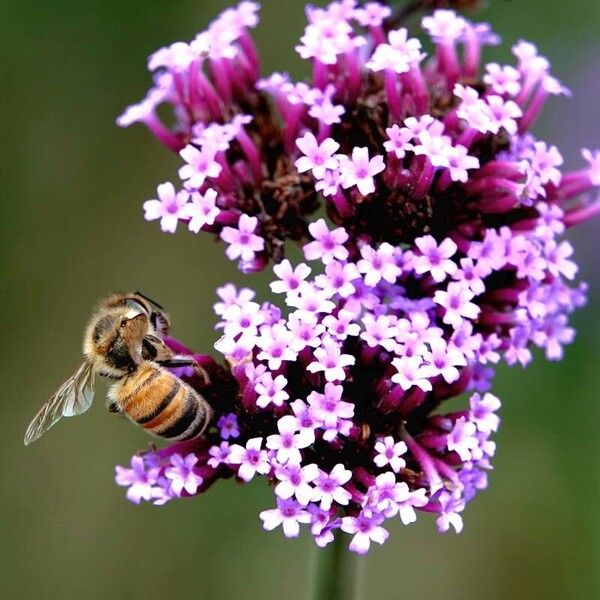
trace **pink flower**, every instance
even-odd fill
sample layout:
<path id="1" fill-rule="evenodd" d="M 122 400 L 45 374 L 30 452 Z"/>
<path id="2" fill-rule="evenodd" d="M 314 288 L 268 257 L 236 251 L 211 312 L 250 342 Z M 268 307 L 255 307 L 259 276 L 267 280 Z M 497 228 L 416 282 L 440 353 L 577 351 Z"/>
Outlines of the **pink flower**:
<path id="1" fill-rule="evenodd" d="M 318 348 L 314 351 L 314 356 L 316 360 L 312 362 L 307 366 L 307 370 L 314 373 L 323 371 L 327 382 L 342 381 L 346 378 L 344 368 L 354 364 L 356 360 L 354 356 L 347 354 L 342 354 L 339 346 L 337 342 L 331 338 L 325 338 L 322 343 L 322 346 Z"/>
<path id="2" fill-rule="evenodd" d="M 269 369 L 274 370 L 278 369 L 283 361 L 293 361 L 296 357 L 296 352 L 292 350 L 290 346 L 293 336 L 289 330 L 282 324 L 277 324 L 271 327 L 262 327 L 260 336 L 256 341 L 257 346 L 262 350 L 258 355 L 258 359 L 268 361 Z"/>
<path id="3" fill-rule="evenodd" d="M 188 163 L 179 169 L 179 175 L 182 180 L 187 180 L 186 184 L 188 188 L 195 189 L 201 188 L 207 178 L 217 178 L 221 172 L 222 167 L 215 159 L 217 151 L 216 147 L 212 145 L 206 145 L 200 150 L 194 146 L 188 145 L 180 151 L 180 156 Z"/>
<path id="4" fill-rule="evenodd" d="M 255 390 L 258 395 L 256 401 L 256 405 L 260 408 L 264 408 L 270 405 L 278 406 L 282 406 L 285 401 L 289 399 L 289 395 L 285 389 L 288 382 L 285 376 L 280 374 L 274 377 L 270 372 L 266 372 L 255 382 Z"/>
<path id="5" fill-rule="evenodd" d="M 398 371 L 390 378 L 393 382 L 399 384 L 402 389 L 406 391 L 415 386 L 419 387 L 423 391 L 427 392 L 432 390 L 432 385 L 428 378 L 430 375 L 430 369 L 423 363 L 423 359 L 419 356 L 403 356 L 392 359 L 392 364 Z"/>
<path id="6" fill-rule="evenodd" d="M 265 243 L 263 238 L 255 234 L 256 229 L 258 225 L 258 218 L 249 216 L 244 213 L 240 217 L 237 229 L 230 227 L 223 228 L 221 235 L 221 239 L 229 245 L 226 251 L 227 257 L 233 260 L 239 257 L 245 262 L 249 262 L 253 260 L 256 253 L 264 249 Z"/>
<path id="7" fill-rule="evenodd" d="M 324 219 L 321 219 L 309 225 L 308 229 L 314 240 L 304 246 L 304 255 L 307 260 L 314 260 L 319 259 L 326 265 L 334 259 L 345 260 L 348 258 L 348 251 L 343 245 L 348 239 L 348 235 L 343 228 L 338 228 L 330 231 Z"/>
<path id="8" fill-rule="evenodd" d="M 344 517 L 342 520 L 341 530 L 354 535 L 349 547 L 350 550 L 359 554 L 366 554 L 370 548 L 371 540 L 382 545 L 390 535 L 384 528 L 379 525 L 384 521 L 384 516 L 364 509 L 357 517 Z"/>
<path id="9" fill-rule="evenodd" d="M 356 185 L 360 193 L 365 196 L 375 191 L 375 187 L 374 176 L 381 172 L 385 169 L 385 164 L 381 155 L 376 155 L 369 160 L 369 150 L 365 147 L 354 147 L 351 159 L 344 155 L 338 155 L 340 162 L 340 169 L 342 176 L 342 186 L 346 189 Z"/>
<path id="10" fill-rule="evenodd" d="M 299 503 L 291 499 L 284 500 L 277 498 L 277 508 L 263 511 L 259 515 L 263 523 L 264 530 L 271 531 L 281 524 L 285 536 L 289 538 L 298 536 L 300 531 L 299 526 L 300 523 L 310 523 L 311 519 L 310 513 L 303 509 Z"/>
<path id="11" fill-rule="evenodd" d="M 364 280 L 366 285 L 370 287 L 375 287 L 382 279 L 390 283 L 395 283 L 402 270 L 396 265 L 396 249 L 388 243 L 384 242 L 376 249 L 366 244 L 360 248 L 362 258 L 357 264 L 358 270 L 364 274 Z"/>
<path id="12" fill-rule="evenodd" d="M 300 263 L 294 270 L 289 260 L 286 259 L 273 267 L 273 271 L 280 279 L 271 283 L 270 287 L 273 292 L 278 294 L 283 293 L 293 293 L 297 292 L 312 270 L 306 264 Z"/>
<path id="13" fill-rule="evenodd" d="M 189 197 L 189 193 L 184 190 L 176 193 L 174 187 L 171 183 L 167 182 L 158 186 L 157 189 L 159 200 L 154 199 L 144 202 L 143 206 L 145 213 L 145 219 L 149 221 L 151 220 L 160 219 L 160 225 L 163 232 L 175 233 L 179 219 L 187 217 L 186 203 Z"/>
<path id="14" fill-rule="evenodd" d="M 167 479 L 171 480 L 171 490 L 180 498 L 184 490 L 191 495 L 196 493 L 199 487 L 203 482 L 203 478 L 193 470 L 198 461 L 197 455 L 189 454 L 184 458 L 178 454 L 174 454 L 170 459 L 170 467 L 165 469 L 165 475 Z"/>
<path id="15" fill-rule="evenodd" d="M 271 467 L 265 450 L 261 450 L 262 438 L 259 437 L 248 440 L 245 447 L 236 444 L 231 446 L 229 458 L 229 464 L 234 465 L 239 465 L 238 476 L 246 482 L 252 480 L 256 473 L 263 474 L 269 473 Z"/>
<path id="16" fill-rule="evenodd" d="M 449 238 L 444 239 L 439 245 L 431 235 L 427 235 L 415 240 L 416 247 L 421 251 L 421 255 L 415 255 L 412 262 L 413 268 L 417 274 L 429 273 L 434 280 L 439 283 L 443 282 L 448 275 L 453 275 L 456 271 L 458 267 L 454 261 L 450 260 L 455 254 L 457 250 L 456 244 Z"/>
<path id="17" fill-rule="evenodd" d="M 600 186 L 600 151 L 598 150 L 593 151 L 593 152 L 586 148 L 581 150 L 581 156 L 589 163 L 588 175 L 592 184 L 595 186 Z"/>
<path id="18" fill-rule="evenodd" d="M 464 462 L 472 459 L 472 452 L 479 447 L 479 441 L 476 435 L 477 429 L 475 423 L 468 421 L 465 417 L 460 417 L 455 423 L 452 432 L 447 435 L 447 444 L 448 450 L 456 452 Z"/>
<path id="19" fill-rule="evenodd" d="M 476 319 L 481 309 L 471 301 L 474 297 L 473 293 L 469 288 L 458 282 L 452 282 L 448 284 L 447 292 L 440 290 L 436 291 L 433 298 L 434 302 L 441 306 L 445 309 L 443 318 L 443 322 L 458 328 L 465 319 Z"/>
<path id="20" fill-rule="evenodd" d="M 275 487 L 274 493 L 281 499 L 288 499 L 294 496 L 299 503 L 303 506 L 307 506 L 313 497 L 314 489 L 311 484 L 318 476 L 319 470 L 316 464 L 312 463 L 307 465 L 301 466 L 300 461 L 294 461 L 290 459 L 286 464 L 276 467 L 275 474 L 279 482 Z"/>
<path id="21" fill-rule="evenodd" d="M 302 456 L 299 450 L 310 446 L 314 441 L 314 435 L 308 431 L 304 430 L 299 431 L 298 421 L 297 418 L 291 415 L 287 415 L 280 418 L 277 423 L 279 434 L 271 435 L 267 437 L 266 446 L 271 450 L 276 450 L 276 459 L 281 465 L 288 462 L 298 464 L 302 461 Z"/>
<path id="22" fill-rule="evenodd" d="M 494 92 L 499 95 L 504 95 L 517 96 L 521 88 L 520 80 L 521 76 L 518 70 L 510 66 L 501 66 L 496 63 L 487 63 L 486 68 L 487 73 L 483 78 L 484 82 L 491 86 Z"/>
<path id="23" fill-rule="evenodd" d="M 396 124 L 395 124 L 385 130 L 389 140 L 384 142 L 384 147 L 387 152 L 391 154 L 393 153 L 397 158 L 401 159 L 405 157 L 407 151 L 412 150 L 413 144 L 410 143 L 414 137 L 413 131 L 405 127 L 401 128 Z"/>
<path id="24" fill-rule="evenodd" d="M 341 505 L 347 505 L 351 499 L 351 494 L 342 486 L 350 481 L 353 473 L 341 464 L 336 464 L 328 475 L 325 471 L 321 471 L 315 481 L 312 500 L 319 503 L 322 510 L 329 510 L 334 502 Z"/>
<path id="25" fill-rule="evenodd" d="M 423 28 L 428 31 L 433 41 L 442 44 L 451 44 L 461 38 L 465 30 L 466 22 L 463 18 L 459 16 L 452 10 L 435 10 L 432 16 L 427 16 L 423 18 L 421 23 Z"/>
<path id="26" fill-rule="evenodd" d="M 156 483 L 160 470 L 159 468 L 147 466 L 143 458 L 139 456 L 133 456 L 131 460 L 131 468 L 116 467 L 116 475 L 115 480 L 118 485 L 128 487 L 126 495 L 129 500 L 137 504 L 139 504 L 142 499 L 148 501 L 152 498 L 152 486 Z"/>
<path id="27" fill-rule="evenodd" d="M 319 144 L 312 133 L 307 132 L 304 136 L 296 140 L 296 144 L 305 156 L 298 158 L 294 164 L 300 173 L 312 170 L 313 176 L 317 179 L 323 179 L 325 175 L 326 169 L 334 170 L 338 167 L 338 162 L 334 155 L 341 146 L 331 138 L 327 138 Z"/>
<path id="28" fill-rule="evenodd" d="M 468 155 L 468 149 L 461 145 L 447 147 L 447 153 L 448 167 L 451 179 L 455 181 L 466 183 L 468 180 L 468 170 L 476 169 L 480 167 L 479 159 L 476 157 Z"/>
<path id="29" fill-rule="evenodd" d="M 220 210 L 216 205 L 217 193 L 214 189 L 210 188 L 203 194 L 196 192 L 192 193 L 191 198 L 191 202 L 184 206 L 186 216 L 190 218 L 188 225 L 189 230 L 197 234 L 203 226 L 208 225 L 213 225 L 217 216 L 220 214 Z"/>
<path id="30" fill-rule="evenodd" d="M 388 465 L 396 473 L 406 466 L 405 460 L 401 456 L 407 452 L 407 445 L 402 441 L 396 442 L 392 436 L 386 436 L 385 438 L 381 438 L 376 443 L 374 447 L 377 454 L 374 459 L 374 462 L 380 469 Z"/>
<path id="31" fill-rule="evenodd" d="M 378 2 L 369 2 L 364 5 L 364 7 L 355 9 L 354 13 L 354 17 L 363 27 L 377 27 L 382 25 L 383 21 L 391 15 L 391 9 L 387 6 L 382 5 Z"/>
<path id="32" fill-rule="evenodd" d="M 495 413 L 501 406 L 500 400 L 492 394 L 487 393 L 482 397 L 477 393 L 472 395 L 469 401 L 470 405 L 469 418 L 476 426 L 480 432 L 489 434 L 498 430 L 500 419 Z"/>

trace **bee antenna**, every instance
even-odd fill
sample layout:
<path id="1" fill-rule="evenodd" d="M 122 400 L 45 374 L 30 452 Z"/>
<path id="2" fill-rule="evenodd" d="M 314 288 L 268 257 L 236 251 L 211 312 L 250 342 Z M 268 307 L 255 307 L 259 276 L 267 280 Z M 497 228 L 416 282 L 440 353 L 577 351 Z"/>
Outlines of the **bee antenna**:
<path id="1" fill-rule="evenodd" d="M 143 298 L 158 308 L 162 310 L 164 310 L 163 306 L 162 306 L 157 302 L 142 292 L 140 291 L 136 291 L 135 294 Z"/>

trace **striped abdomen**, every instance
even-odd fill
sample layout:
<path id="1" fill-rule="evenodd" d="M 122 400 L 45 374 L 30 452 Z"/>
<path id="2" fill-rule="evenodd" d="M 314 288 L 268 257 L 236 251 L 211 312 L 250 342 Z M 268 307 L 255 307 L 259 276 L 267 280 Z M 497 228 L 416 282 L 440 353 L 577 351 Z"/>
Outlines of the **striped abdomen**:
<path id="1" fill-rule="evenodd" d="M 186 440 L 199 436 L 206 428 L 212 417 L 212 411 L 209 404 L 194 389 L 167 370 L 149 361 L 143 361 L 133 373 L 126 376 L 113 387 L 112 394 L 120 409 L 132 420 L 154 435 L 173 440 Z"/>

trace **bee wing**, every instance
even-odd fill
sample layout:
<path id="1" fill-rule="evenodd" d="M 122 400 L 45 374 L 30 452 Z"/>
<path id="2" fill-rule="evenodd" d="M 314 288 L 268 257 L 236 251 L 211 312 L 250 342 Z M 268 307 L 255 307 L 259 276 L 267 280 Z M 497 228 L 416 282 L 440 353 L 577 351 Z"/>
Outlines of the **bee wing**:
<path id="1" fill-rule="evenodd" d="M 88 410 L 92 403 L 94 395 L 94 370 L 91 364 L 85 361 L 72 376 L 63 383 L 57 391 L 41 408 L 29 425 L 25 433 L 24 444 L 28 445 L 40 437 L 62 417 L 68 417 L 81 414 Z"/>

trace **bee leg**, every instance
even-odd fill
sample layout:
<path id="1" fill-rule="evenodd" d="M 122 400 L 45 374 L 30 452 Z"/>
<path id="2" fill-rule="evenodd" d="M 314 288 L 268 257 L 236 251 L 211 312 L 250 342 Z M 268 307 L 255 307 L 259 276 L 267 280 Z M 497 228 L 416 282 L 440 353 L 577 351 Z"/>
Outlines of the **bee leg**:
<path id="1" fill-rule="evenodd" d="M 120 407 L 119 406 L 115 401 L 108 400 L 106 404 L 106 407 L 109 412 L 114 413 L 120 413 L 121 411 Z"/>
<path id="2" fill-rule="evenodd" d="M 200 375 L 204 380 L 205 385 L 210 385 L 210 378 L 206 370 L 201 366 L 192 358 L 180 357 L 159 361 L 157 361 L 160 365 L 169 368 L 175 368 L 188 366 L 192 366 L 198 375 Z"/>
<path id="3" fill-rule="evenodd" d="M 206 386 L 210 385 L 211 381 L 207 371 L 201 366 L 197 363 L 195 363 L 194 366 L 196 372 L 202 377 L 204 381 L 204 385 Z"/>

